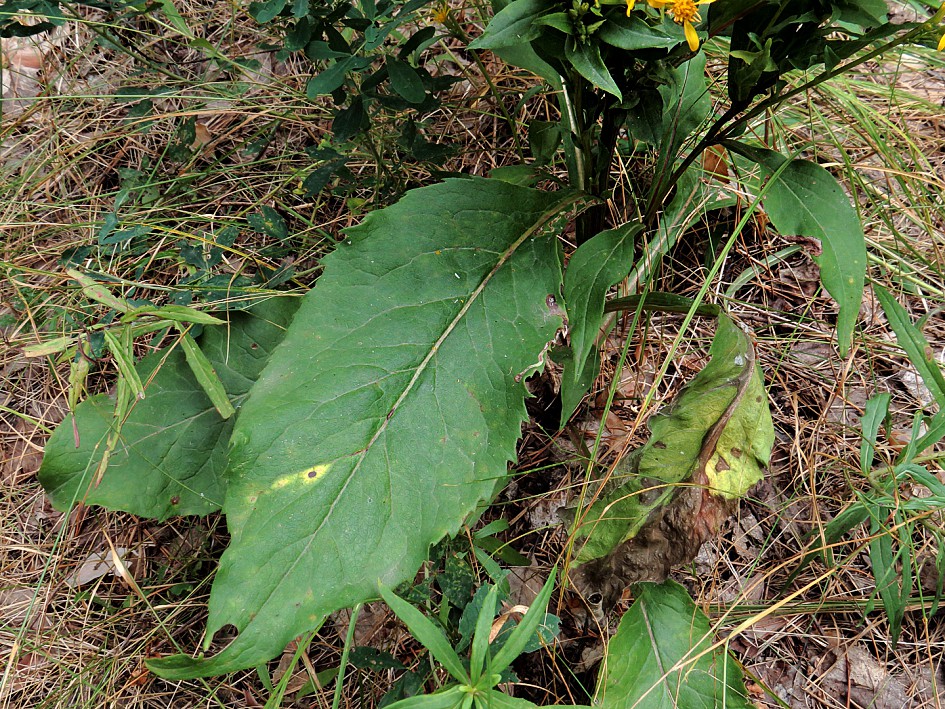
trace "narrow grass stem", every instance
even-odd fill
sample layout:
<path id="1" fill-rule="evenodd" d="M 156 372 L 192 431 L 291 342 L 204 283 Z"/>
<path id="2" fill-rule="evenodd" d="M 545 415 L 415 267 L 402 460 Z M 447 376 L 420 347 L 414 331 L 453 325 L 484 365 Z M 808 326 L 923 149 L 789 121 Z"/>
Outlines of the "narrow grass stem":
<path id="1" fill-rule="evenodd" d="M 488 72 L 486 67 L 482 61 L 479 52 L 474 49 L 468 49 L 488 86 L 497 108 L 508 125 L 510 129 L 512 139 L 515 150 L 520 160 L 524 161 L 524 151 L 518 133 L 518 125 L 513 116 L 508 112 L 501 95 Z"/>
<path id="2" fill-rule="evenodd" d="M 338 673 L 335 682 L 335 686 L 332 704 L 332 709 L 338 709 L 340 703 L 344 682 L 345 673 L 351 647 L 354 641 L 355 630 L 358 617 L 363 604 L 359 603 L 353 607 L 339 665 Z"/>

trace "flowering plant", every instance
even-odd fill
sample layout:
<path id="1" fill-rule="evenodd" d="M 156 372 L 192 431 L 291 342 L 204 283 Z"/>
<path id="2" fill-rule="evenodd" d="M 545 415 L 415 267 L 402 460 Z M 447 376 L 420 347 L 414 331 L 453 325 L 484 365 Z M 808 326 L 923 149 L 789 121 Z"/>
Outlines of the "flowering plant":
<path id="1" fill-rule="evenodd" d="M 415 577 L 431 546 L 474 519 L 501 489 L 526 417 L 524 380 L 552 358 L 563 364 L 560 424 L 567 422 L 600 372 L 597 342 L 613 311 L 666 309 L 718 318 L 711 360 L 668 410 L 650 418 L 651 437 L 620 485 L 595 490 L 602 503 L 575 513 L 571 536 L 584 544 L 575 557 L 597 571 L 623 567 L 621 581 L 665 580 L 669 564 L 684 562 L 760 475 L 774 435 L 751 339 L 718 305 L 699 311 L 715 271 L 711 271 L 696 301 L 655 298 L 642 287 L 662 256 L 706 213 L 751 198 L 746 213 L 720 250 L 719 265 L 753 212 L 762 207 L 775 230 L 811 242 L 824 287 L 838 303 L 836 325 L 841 355 L 850 347 L 864 289 L 867 245 L 858 216 L 834 175 L 815 162 L 781 154 L 765 142 L 765 117 L 787 100 L 906 41 L 936 42 L 944 9 L 922 24 L 891 25 L 884 0 L 496 0 L 498 11 L 471 49 L 487 49 L 547 80 L 560 104 L 560 122 L 529 126 L 533 163 L 486 178 L 455 178 L 408 192 L 397 204 L 369 215 L 324 260 L 323 276 L 302 301 L 230 318 L 229 325 L 186 345 L 186 354 L 165 352 L 119 369 L 133 383 L 110 417 L 108 397 L 82 403 L 50 439 L 40 476 L 56 505 L 65 509 L 80 500 L 159 517 L 223 510 L 231 538 L 212 587 L 205 653 L 223 627 L 234 626 L 237 637 L 213 656 L 155 657 L 148 666 L 163 677 L 185 679 L 262 665 L 341 608 L 355 606 Z M 351 72 L 372 71 L 335 122 L 335 132 L 349 136 L 369 126 L 365 101 L 430 107 L 432 78 L 418 60 L 434 33 L 417 34 L 380 67 L 356 53 L 376 50 L 401 23 L 393 2 L 364 14 L 346 2 L 256 3 L 259 18 L 296 17 L 308 51 L 327 66 L 306 88 L 310 99 L 329 94 L 344 100 Z M 635 646 L 653 609 L 676 628 L 673 669 L 636 682 L 633 672 L 601 677 L 617 699 L 661 684 L 669 707 L 686 683 L 701 681 L 698 696 L 740 683 L 710 640 L 708 619 L 679 601 L 684 589 L 668 585 L 643 591 L 618 645 L 646 662 L 655 649 Z M 637 564 L 655 521 L 674 532 L 656 541 L 674 547 L 659 570 Z M 618 205 L 614 193 L 617 148 L 644 158 Z M 566 264 L 556 235 L 577 211 L 576 247 Z M 537 188 L 559 159 L 559 146 L 570 184 L 556 191 Z M 699 162 L 711 149 L 739 185 L 720 190 L 717 171 Z M 476 681 L 463 684 L 502 706 L 523 706 L 494 693 L 492 673 L 481 687 Z M 472 706 L 459 687 L 423 706 Z M 726 95 L 715 105 L 709 91 L 709 71 Z M 129 315 L 135 308 L 100 292 L 98 296 Z M 634 298 L 609 298 L 610 290 L 621 282 Z M 173 435 L 174 428 L 189 432 L 184 446 Z M 488 642 L 472 653 L 481 666 Z M 446 29 L 460 37 L 465 30 L 448 21 Z"/>

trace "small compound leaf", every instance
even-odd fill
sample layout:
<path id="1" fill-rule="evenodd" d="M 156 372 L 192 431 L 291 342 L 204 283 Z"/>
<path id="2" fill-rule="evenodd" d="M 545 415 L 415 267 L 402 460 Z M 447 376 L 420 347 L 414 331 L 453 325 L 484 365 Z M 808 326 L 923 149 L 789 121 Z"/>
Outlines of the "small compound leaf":
<path id="1" fill-rule="evenodd" d="M 455 179 L 410 192 L 395 205 L 369 215 L 324 262 L 325 272 L 304 300 L 287 336 L 244 404 L 233 433 L 225 510 L 231 539 L 211 591 L 208 638 L 227 623 L 235 625 L 240 635 L 218 656 L 183 667 L 173 658 L 173 678 L 213 674 L 260 664 L 278 654 L 292 638 L 312 627 L 326 614 L 376 596 L 378 579 L 391 586 L 413 578 L 431 545 L 456 530 L 502 483 L 526 417 L 523 379 L 542 365 L 544 349 L 562 323 L 551 295 L 560 290 L 561 276 L 556 240 L 545 235 L 549 224 L 581 198 L 578 194 L 546 193 L 486 179 Z M 156 672 L 170 677 L 164 660 L 149 663 Z"/>
<path id="2" fill-rule="evenodd" d="M 225 481 L 222 476 L 227 462 L 227 446 L 233 422 L 223 420 L 193 375 L 179 347 L 150 354 L 135 365 L 141 379 L 148 382 L 145 399 L 136 402 L 122 427 L 120 441 L 98 486 L 91 486 L 113 420 L 114 398 L 103 394 L 84 401 L 59 425 L 48 442 L 38 477 L 57 510 L 67 510 L 77 501 L 162 520 L 175 515 L 203 515 L 219 509 L 224 499 Z M 213 366 L 234 402 L 240 403 L 281 337 L 299 303 L 297 298 L 281 297 L 256 306 L 251 311 L 231 313 L 228 327 L 207 327 L 200 339 L 201 350 Z M 77 449 L 74 442 L 73 417 L 80 443 Z"/>
<path id="3" fill-rule="evenodd" d="M 646 584 L 641 586 L 637 599 L 621 620 L 617 632 L 608 644 L 599 679 L 596 706 L 602 709 L 724 709 L 755 709 L 745 690 L 742 672 L 735 658 L 720 648 L 712 649 L 714 638 L 709 620 L 695 605 L 685 588 L 674 582 L 668 581 L 660 585 Z"/>

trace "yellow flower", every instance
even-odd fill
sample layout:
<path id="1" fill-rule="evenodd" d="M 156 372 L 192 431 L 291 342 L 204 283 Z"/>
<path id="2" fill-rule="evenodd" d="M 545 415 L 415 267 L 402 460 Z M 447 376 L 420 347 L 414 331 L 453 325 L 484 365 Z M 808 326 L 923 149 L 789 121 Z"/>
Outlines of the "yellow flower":
<path id="1" fill-rule="evenodd" d="M 661 9 L 667 6 L 674 21 L 678 24 L 683 25 L 686 38 L 691 51 L 697 51 L 700 44 L 698 35 L 693 25 L 694 22 L 701 22 L 702 18 L 699 13 L 699 6 L 709 4 L 715 0 L 647 0 L 650 5 Z"/>
<path id="2" fill-rule="evenodd" d="M 434 23 L 439 24 L 445 24 L 449 18 L 450 14 L 450 7 L 446 2 L 442 2 L 439 6 L 434 8 L 429 19 Z"/>
<path id="3" fill-rule="evenodd" d="M 937 48 L 938 51 L 942 51 L 945 50 L 945 34 L 943 34 L 938 43 Z"/>

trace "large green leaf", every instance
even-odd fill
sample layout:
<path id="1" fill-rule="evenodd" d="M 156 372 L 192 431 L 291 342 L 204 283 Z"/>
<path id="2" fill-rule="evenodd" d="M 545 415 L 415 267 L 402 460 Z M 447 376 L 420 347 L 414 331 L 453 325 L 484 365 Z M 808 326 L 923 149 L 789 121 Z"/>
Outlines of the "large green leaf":
<path id="1" fill-rule="evenodd" d="M 49 439 L 38 477 L 56 509 L 65 510 L 78 501 L 163 520 L 171 515 L 201 515 L 217 510 L 222 506 L 226 484 L 222 476 L 227 463 L 227 447 L 234 420 L 223 420 L 194 376 L 180 347 L 158 351 L 142 359 L 135 367 L 141 380 L 147 383 L 144 400 L 137 401 L 121 428 L 120 440 L 98 485 L 92 484 L 104 452 L 106 439 L 113 422 L 114 398 L 104 394 L 90 398 L 76 408 L 74 424 L 70 414 Z M 300 300 L 293 297 L 276 297 L 246 312 L 231 312 L 228 327 L 206 327 L 199 347 L 215 370 L 232 402 L 238 406 L 265 364 L 273 348 L 280 342 Z M 79 446 L 74 445 L 77 431 Z"/>
<path id="2" fill-rule="evenodd" d="M 595 706 L 608 709 L 754 709 L 744 686 L 742 671 L 734 659 L 720 648 L 712 649 L 714 638 L 709 620 L 695 605 L 683 586 L 670 581 L 659 585 L 647 584 L 641 586 L 638 598 L 621 620 L 617 632 L 609 642 L 601 670 Z"/>
<path id="3" fill-rule="evenodd" d="M 822 285 L 840 306 L 837 327 L 840 352 L 844 357 L 849 349 L 864 290 L 867 259 L 865 237 L 859 217 L 839 183 L 826 169 L 812 162 L 798 159 L 789 162 L 769 187 L 764 202 L 765 211 L 780 234 L 812 237 L 820 242 L 823 253 L 812 256 L 820 268 Z M 728 141 L 727 146 L 760 165 L 770 178 L 777 173 L 787 159 L 778 152 Z"/>
<path id="4" fill-rule="evenodd" d="M 604 315 L 604 301 L 609 289 L 627 276 L 634 264 L 634 238 L 643 229 L 639 222 L 629 222 L 617 228 L 602 232 L 580 246 L 571 257 L 565 274 L 564 295 L 570 326 L 573 357 L 565 367 L 572 369 L 563 375 L 562 386 L 578 386 L 582 381 L 582 374 L 593 353 Z M 561 396 L 575 405 L 562 408 L 561 421 L 562 425 L 568 420 L 583 395 L 583 391 L 577 396 L 570 394 Z"/>
<path id="5" fill-rule="evenodd" d="M 575 537 L 580 547 L 575 559 L 580 565 L 571 577 L 585 597 L 599 592 L 609 605 L 616 601 L 622 589 L 634 582 L 664 580 L 672 566 L 692 560 L 701 545 L 717 531 L 737 499 L 764 476 L 762 468 L 769 461 L 774 432 L 763 384 L 748 337 L 728 316 L 720 315 L 709 362 L 665 409 L 649 419 L 651 436 L 645 446 L 627 457 L 599 491 L 590 507 L 582 511 Z"/>
<path id="6" fill-rule="evenodd" d="M 234 624 L 240 635 L 213 659 L 170 658 L 150 663 L 160 675 L 176 678 L 213 674 L 255 665 L 278 654 L 291 639 L 315 625 L 324 614 L 376 596 L 378 579 L 392 587 L 413 577 L 432 543 L 455 531 L 502 484 L 525 418 L 523 378 L 540 367 L 542 352 L 562 322 L 552 297 L 560 289 L 561 275 L 556 240 L 543 234 L 550 222 L 580 198 L 572 194 L 551 194 L 486 179 L 456 179 L 410 192 L 394 206 L 372 214 L 324 261 L 324 274 L 304 301 L 286 337 L 254 387 L 234 429 L 225 510 L 231 537 L 211 593 L 207 639 L 226 624 Z"/>

